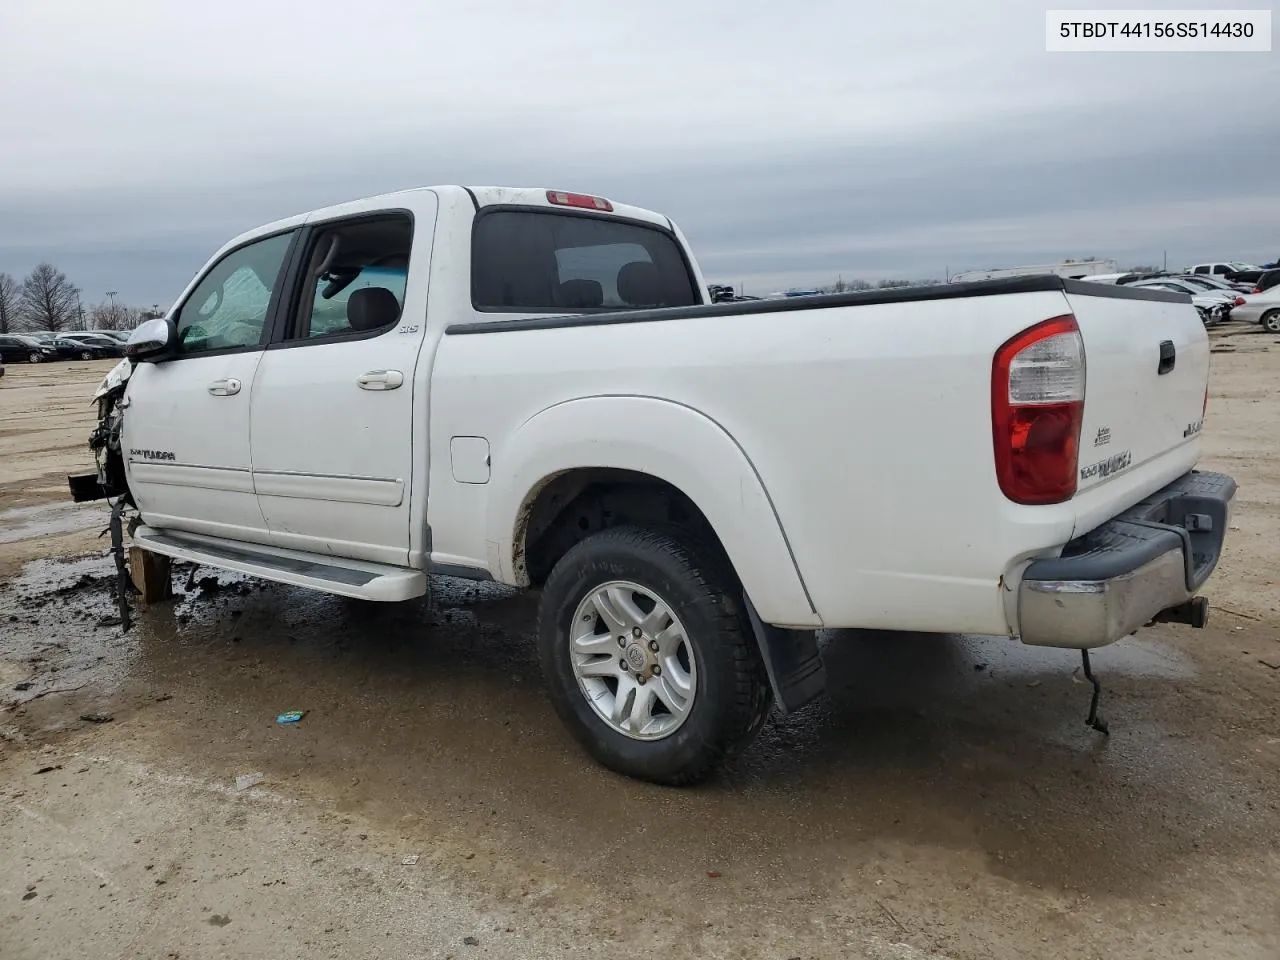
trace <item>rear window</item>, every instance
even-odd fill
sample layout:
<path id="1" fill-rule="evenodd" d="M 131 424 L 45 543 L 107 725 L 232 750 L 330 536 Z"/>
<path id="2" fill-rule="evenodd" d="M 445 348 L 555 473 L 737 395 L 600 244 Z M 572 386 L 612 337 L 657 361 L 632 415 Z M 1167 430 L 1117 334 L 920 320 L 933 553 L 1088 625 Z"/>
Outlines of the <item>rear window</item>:
<path id="1" fill-rule="evenodd" d="M 687 263 L 675 239 L 666 231 L 617 220 L 558 213 L 515 210 L 497 210 L 477 216 L 473 236 L 472 299 L 477 310 L 502 312 L 611 310 L 679 306 L 700 303 Z"/>

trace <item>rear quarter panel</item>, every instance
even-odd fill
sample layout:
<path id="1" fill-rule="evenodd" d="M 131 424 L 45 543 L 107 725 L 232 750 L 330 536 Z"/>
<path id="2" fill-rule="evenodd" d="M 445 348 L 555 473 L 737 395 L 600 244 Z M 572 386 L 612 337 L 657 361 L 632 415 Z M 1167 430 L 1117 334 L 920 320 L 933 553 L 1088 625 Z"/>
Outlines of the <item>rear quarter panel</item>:
<path id="1" fill-rule="evenodd" d="M 433 445 L 460 434 L 489 437 L 495 475 L 511 467 L 503 461 L 522 423 L 555 404 L 590 396 L 653 396 L 685 405 L 720 424 L 746 453 L 772 499 L 806 587 L 823 624 L 913 630 L 1006 632 L 1000 581 L 1012 558 L 1032 556 L 1069 540 L 1076 521 L 1072 504 L 1031 508 L 1011 504 L 1000 494 L 994 474 L 990 420 L 990 364 L 997 345 L 1039 320 L 1067 312 L 1064 295 L 1056 291 L 758 314 L 729 314 L 665 321 L 444 337 L 433 373 Z M 437 499 L 433 483 L 432 529 L 442 522 L 472 544 L 471 553 L 500 543 L 504 524 L 486 528 L 483 487 Z M 602 443 L 625 436 L 627 423 L 599 422 Z M 483 528 L 488 544 L 475 545 Z"/>

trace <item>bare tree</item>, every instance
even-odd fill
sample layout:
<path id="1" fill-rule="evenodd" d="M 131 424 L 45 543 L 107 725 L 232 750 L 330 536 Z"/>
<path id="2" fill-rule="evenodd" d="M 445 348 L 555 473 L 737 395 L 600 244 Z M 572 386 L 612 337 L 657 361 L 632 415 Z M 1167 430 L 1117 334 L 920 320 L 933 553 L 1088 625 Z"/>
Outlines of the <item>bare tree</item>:
<path id="1" fill-rule="evenodd" d="M 23 281 L 20 298 L 20 316 L 29 329 L 56 331 L 74 328 L 79 320 L 79 290 L 64 274 L 49 263 L 41 263 Z"/>
<path id="2" fill-rule="evenodd" d="M 12 275 L 5 273 L 0 273 L 0 334 L 6 334 L 13 331 L 16 327 L 19 312 L 20 286 Z"/>
<path id="3" fill-rule="evenodd" d="M 89 315 L 90 324 L 92 329 L 106 330 L 132 330 L 144 319 L 145 311 L 112 301 L 100 303 L 91 308 Z"/>

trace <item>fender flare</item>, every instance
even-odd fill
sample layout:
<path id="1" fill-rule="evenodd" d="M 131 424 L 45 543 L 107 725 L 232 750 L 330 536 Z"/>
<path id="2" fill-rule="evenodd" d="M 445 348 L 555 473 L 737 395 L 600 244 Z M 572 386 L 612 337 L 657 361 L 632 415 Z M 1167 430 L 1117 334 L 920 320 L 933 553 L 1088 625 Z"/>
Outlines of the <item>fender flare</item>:
<path id="1" fill-rule="evenodd" d="M 549 406 L 528 419 L 494 451 L 495 477 L 499 478 L 489 498 L 486 525 L 490 567 L 502 582 L 527 586 L 527 576 L 517 559 L 527 513 L 542 488 L 557 476 L 578 468 L 617 468 L 650 475 L 679 489 L 702 511 L 723 545 L 747 595 L 763 622 L 816 629 L 822 624 L 804 584 L 782 524 L 760 476 L 742 447 L 719 423 L 690 406 L 662 398 L 630 395 L 606 395 L 572 399 Z M 601 437 L 601 423 L 619 425 L 611 436 Z"/>

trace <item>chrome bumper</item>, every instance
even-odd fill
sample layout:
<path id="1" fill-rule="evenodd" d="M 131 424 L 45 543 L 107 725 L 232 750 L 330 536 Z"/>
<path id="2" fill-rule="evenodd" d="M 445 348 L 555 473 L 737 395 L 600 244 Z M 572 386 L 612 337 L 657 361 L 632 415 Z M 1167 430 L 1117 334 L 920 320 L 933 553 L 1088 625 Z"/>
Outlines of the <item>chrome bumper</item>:
<path id="1" fill-rule="evenodd" d="M 1089 533 L 1067 544 L 1059 557 L 1035 560 L 1023 573 L 1018 596 L 1018 618 L 1021 640 L 1027 644 L 1084 649 L 1105 645 L 1129 635 L 1170 609 L 1188 603 L 1216 567 L 1229 519 L 1229 505 L 1237 487 L 1233 479 L 1221 474 L 1193 471 Z"/>

